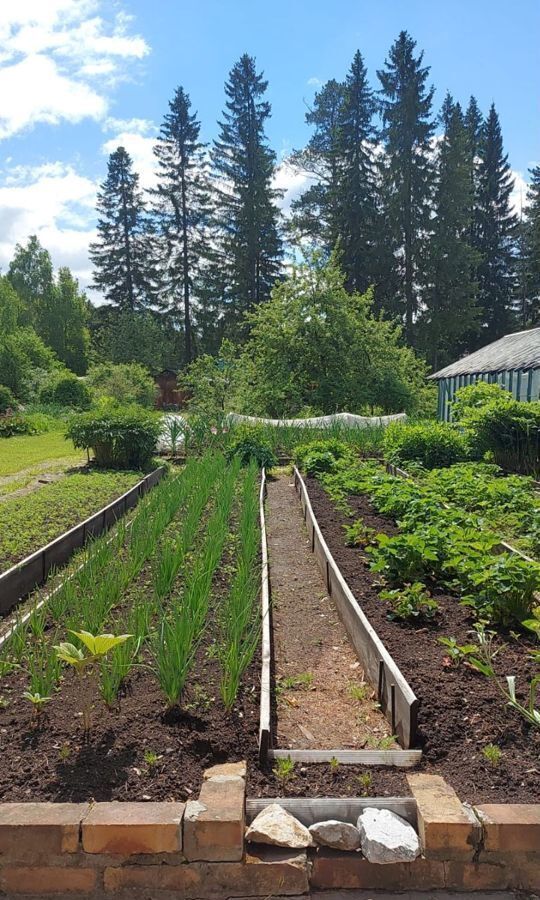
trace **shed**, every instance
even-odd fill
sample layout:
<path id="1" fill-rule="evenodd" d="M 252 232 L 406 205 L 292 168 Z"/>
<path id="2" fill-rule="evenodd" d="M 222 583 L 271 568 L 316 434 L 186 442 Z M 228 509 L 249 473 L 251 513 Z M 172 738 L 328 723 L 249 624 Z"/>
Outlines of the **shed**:
<path id="1" fill-rule="evenodd" d="M 540 327 L 507 335 L 429 376 L 433 380 L 438 381 L 438 417 L 446 422 L 452 418 L 450 404 L 459 388 L 476 383 L 481 380 L 491 383 L 497 383 L 511 392 L 515 399 L 521 401 L 532 401 L 540 399 Z"/>

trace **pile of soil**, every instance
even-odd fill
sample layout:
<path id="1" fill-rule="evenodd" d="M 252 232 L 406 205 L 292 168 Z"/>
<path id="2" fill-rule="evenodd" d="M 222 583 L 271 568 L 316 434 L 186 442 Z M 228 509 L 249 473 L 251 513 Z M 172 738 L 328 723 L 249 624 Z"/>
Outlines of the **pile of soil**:
<path id="1" fill-rule="evenodd" d="M 397 531 L 395 522 L 377 513 L 365 496 L 354 496 L 347 498 L 354 515 L 347 516 L 338 510 L 316 479 L 308 479 L 307 484 L 314 512 L 332 554 L 359 604 L 420 700 L 418 744 L 423 750 L 422 770 L 440 774 L 454 787 L 461 799 L 471 802 L 517 802 L 528 803 L 540 801 L 540 730 L 531 726 L 515 711 L 507 707 L 494 682 L 465 664 L 451 665 L 444 648 L 438 641 L 439 636 L 454 637 L 459 645 L 474 642 L 472 617 L 468 608 L 460 605 L 458 599 L 433 584 L 428 586 L 440 607 L 434 622 L 406 624 L 388 618 L 389 605 L 378 597 L 378 575 L 369 570 L 369 562 L 362 550 L 346 546 L 343 526 L 359 518 L 380 533 L 393 534 Z M 500 635 L 505 645 L 495 659 L 495 666 L 500 676 L 517 675 L 518 694 L 523 701 L 527 683 L 536 672 L 527 652 L 539 647 L 524 634 L 518 640 L 509 633 Z M 496 745 L 502 753 L 498 764 L 490 763 L 482 752 L 488 744 Z"/>

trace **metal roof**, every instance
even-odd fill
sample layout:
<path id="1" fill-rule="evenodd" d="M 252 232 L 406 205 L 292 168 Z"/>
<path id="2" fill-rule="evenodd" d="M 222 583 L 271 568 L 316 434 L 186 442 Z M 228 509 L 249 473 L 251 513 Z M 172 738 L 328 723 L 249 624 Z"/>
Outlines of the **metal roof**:
<path id="1" fill-rule="evenodd" d="M 524 370 L 540 368 L 540 327 L 507 335 L 429 376 L 433 379 L 440 379 L 457 375 L 497 372 L 515 370 Z"/>

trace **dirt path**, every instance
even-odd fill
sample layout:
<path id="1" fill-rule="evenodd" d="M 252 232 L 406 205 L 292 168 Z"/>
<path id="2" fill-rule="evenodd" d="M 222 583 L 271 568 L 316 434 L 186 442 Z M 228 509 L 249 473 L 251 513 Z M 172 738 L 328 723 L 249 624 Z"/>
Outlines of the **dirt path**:
<path id="1" fill-rule="evenodd" d="M 376 705 L 371 687 L 363 681 L 363 671 L 326 589 L 310 547 L 299 502 L 290 475 L 281 475 L 268 482 L 267 513 L 268 543 L 272 599 L 277 717 L 276 747 L 295 749 L 338 749 L 387 748 L 390 732 L 388 724 Z"/>

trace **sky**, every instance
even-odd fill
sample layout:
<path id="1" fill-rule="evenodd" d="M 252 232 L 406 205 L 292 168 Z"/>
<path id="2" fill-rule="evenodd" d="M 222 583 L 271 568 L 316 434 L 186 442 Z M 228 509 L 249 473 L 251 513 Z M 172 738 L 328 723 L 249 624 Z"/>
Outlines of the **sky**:
<path id="1" fill-rule="evenodd" d="M 356 50 L 361 49 L 374 88 L 379 87 L 376 73 L 401 29 L 408 30 L 424 52 L 438 109 L 447 90 L 465 105 L 473 92 L 484 112 L 494 101 L 500 116 L 506 150 L 517 181 L 513 199 L 518 211 L 524 199 L 528 169 L 540 161 L 540 0 L 383 0 L 152 0 L 0 0 L 0 269 L 5 272 L 15 246 L 34 232 L 51 253 L 54 265 L 69 265 L 85 288 L 92 279 L 87 246 L 95 236 L 95 190 L 106 175 L 107 155 L 122 143 L 131 154 L 144 186 L 151 186 L 153 178 L 153 141 L 176 86 L 184 85 L 201 120 L 203 139 L 213 140 L 224 101 L 223 86 L 232 65 L 244 51 L 254 55 L 269 82 L 268 95 L 273 109 L 267 132 L 280 164 L 275 181 L 284 191 L 285 209 L 306 183 L 285 164 L 288 152 L 306 143 L 310 133 L 303 119 L 318 87 L 330 78 L 343 79 Z"/>

